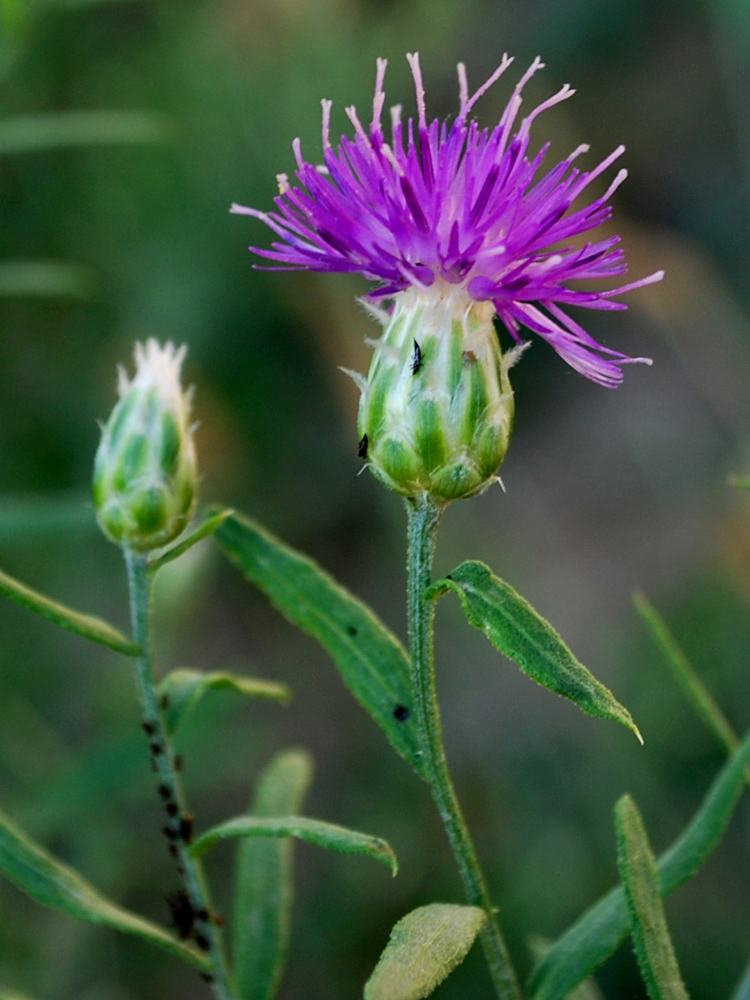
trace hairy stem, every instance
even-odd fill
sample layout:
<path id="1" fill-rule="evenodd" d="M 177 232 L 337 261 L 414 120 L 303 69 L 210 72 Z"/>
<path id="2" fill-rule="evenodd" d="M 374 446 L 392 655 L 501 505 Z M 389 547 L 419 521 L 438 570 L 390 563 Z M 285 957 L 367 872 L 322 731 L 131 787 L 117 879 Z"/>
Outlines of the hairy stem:
<path id="1" fill-rule="evenodd" d="M 175 915 L 178 929 L 183 936 L 192 936 L 196 945 L 207 953 L 212 961 L 213 971 L 203 977 L 210 983 L 217 1000 L 234 1000 L 234 994 L 230 981 L 221 933 L 211 908 L 211 902 L 201 865 L 188 854 L 188 846 L 192 838 L 193 817 L 188 811 L 179 773 L 180 762 L 173 751 L 156 688 L 150 636 L 151 577 L 147 569 L 147 556 L 125 549 L 134 638 L 143 653 L 135 659 L 137 684 L 142 713 L 143 727 L 149 741 L 153 767 L 159 780 L 158 791 L 168 818 L 163 829 L 183 887 L 184 899 Z"/>
<path id="2" fill-rule="evenodd" d="M 502 1000 L 521 1000 L 520 988 L 500 929 L 479 862 L 450 777 L 442 737 L 442 730 L 435 683 L 433 644 L 434 602 L 425 600 L 424 595 L 431 582 L 432 561 L 442 507 L 426 499 L 410 500 L 406 502 L 409 519 L 408 542 L 408 612 L 410 649 L 415 689 L 415 702 L 432 793 L 454 853 L 469 903 L 484 910 L 488 918 L 481 939 L 497 995 Z"/>

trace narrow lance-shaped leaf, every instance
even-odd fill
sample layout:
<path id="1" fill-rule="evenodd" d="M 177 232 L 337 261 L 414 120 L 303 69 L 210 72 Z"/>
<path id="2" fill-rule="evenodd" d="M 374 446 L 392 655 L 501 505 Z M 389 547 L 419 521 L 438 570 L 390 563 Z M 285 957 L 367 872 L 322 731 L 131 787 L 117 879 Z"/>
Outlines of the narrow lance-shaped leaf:
<path id="1" fill-rule="evenodd" d="M 563 1000 L 614 952 L 627 933 L 628 917 L 623 890 L 620 886 L 606 894 L 558 939 L 534 971 L 531 981 L 532 1000 Z M 693 819 L 669 849 L 662 854 L 657 863 L 661 896 L 666 896 L 690 879 L 710 855 L 720 841 L 742 793 L 745 770 L 750 762 L 750 733 L 736 754 L 730 759 L 714 781 Z"/>
<path id="2" fill-rule="evenodd" d="M 749 962 L 742 975 L 738 984 L 730 999 L 731 1000 L 750 1000 L 750 964 Z"/>
<path id="3" fill-rule="evenodd" d="M 636 607 L 648 628 L 657 646 L 661 651 L 665 662 L 682 688 L 689 702 L 718 740 L 730 754 L 735 752 L 739 745 L 739 739 L 721 710 L 674 638 L 663 619 L 642 594 L 636 594 L 634 598 Z M 746 778 L 750 787 L 750 770 Z"/>
<path id="4" fill-rule="evenodd" d="M 208 537 L 216 531 L 233 512 L 229 509 L 210 516 L 194 531 L 183 540 L 166 551 L 156 558 L 149 562 L 148 569 L 150 573 L 154 573 L 161 567 L 178 558 L 200 541 Z"/>
<path id="5" fill-rule="evenodd" d="M 659 888 L 659 879 L 655 861 L 640 813 L 633 799 L 625 794 L 615 805 L 618 864 L 629 915 L 631 935 L 639 967 L 651 1000 L 688 1000 L 669 933 Z"/>
<path id="6" fill-rule="evenodd" d="M 175 938 L 165 929 L 136 914 L 130 912 L 105 898 L 76 872 L 55 858 L 18 828 L 7 816 L 0 812 L 0 871 L 22 891 L 40 904 L 59 910 L 77 918 L 137 936 L 167 951 L 198 968 L 207 972 L 211 964 L 204 954 Z"/>
<path id="7" fill-rule="evenodd" d="M 78 612 L 39 593 L 0 571 L 0 593 L 30 610 L 66 629 L 129 656 L 138 656 L 140 651 L 138 646 L 112 626 L 100 618 Z"/>
<path id="8" fill-rule="evenodd" d="M 482 562 L 466 561 L 443 580 L 435 582 L 426 595 L 432 599 L 450 590 L 457 594 L 470 623 L 484 632 L 494 646 L 519 666 L 524 673 L 551 691 L 569 699 L 590 715 L 615 720 L 626 726 L 642 741 L 640 734 L 630 714 L 598 680 L 578 661 L 559 635 L 512 587 L 497 577 Z"/>
<path id="9" fill-rule="evenodd" d="M 232 950 L 235 979 L 240 1000 L 273 1000 L 279 987 L 289 947 L 293 893 L 293 842 L 291 838 L 276 839 L 251 837 L 242 841 L 237 854 L 234 899 L 234 946 Z M 312 758 L 303 750 L 291 750 L 280 753 L 272 760 L 261 776 L 250 814 L 258 818 L 291 815 L 300 811 L 312 777 Z"/>
<path id="10" fill-rule="evenodd" d="M 195 707 L 205 694 L 214 690 L 229 690 L 241 695 L 275 700 L 285 704 L 289 702 L 291 695 L 290 689 L 284 685 L 260 679 L 239 676 L 226 671 L 204 672 L 188 668 L 179 668 L 170 672 L 159 684 L 158 692 L 164 709 L 164 716 L 168 731 L 172 734 Z"/>
<path id="11" fill-rule="evenodd" d="M 483 910 L 476 907 L 451 904 L 431 904 L 413 910 L 394 925 L 389 941 L 365 987 L 364 1000 L 420 1000 L 429 996 L 465 958 L 487 918 Z"/>
<path id="12" fill-rule="evenodd" d="M 163 115 L 148 111 L 128 110 L 74 110 L 44 114 L 17 115 L 0 120 L 0 155 L 21 154 L 62 148 L 83 147 L 98 145 L 163 144 L 168 141 L 170 131 L 169 120 Z"/>
<path id="13" fill-rule="evenodd" d="M 396 857 L 390 845 L 383 839 L 323 821 L 297 816 L 275 818 L 240 816 L 213 827 L 197 838 L 189 848 L 191 854 L 197 858 L 224 839 L 242 837 L 294 837 L 318 846 L 343 853 L 362 853 L 383 862 L 395 876 L 398 867 Z"/>
<path id="14" fill-rule="evenodd" d="M 91 298 L 96 286 L 95 272 L 83 265 L 55 260 L 33 259 L 15 259 L 0 262 L 0 296 L 7 297 L 64 298 L 85 299 Z"/>
<path id="15" fill-rule="evenodd" d="M 246 577 L 258 586 L 288 619 L 317 640 L 331 655 L 348 688 L 382 728 L 395 748 L 422 777 L 426 776 L 418 732 L 412 709 L 412 691 L 408 658 L 401 644 L 369 608 L 339 585 L 313 561 L 285 545 L 260 526 L 246 518 L 232 515 L 214 535 L 226 553 L 239 567 Z"/>

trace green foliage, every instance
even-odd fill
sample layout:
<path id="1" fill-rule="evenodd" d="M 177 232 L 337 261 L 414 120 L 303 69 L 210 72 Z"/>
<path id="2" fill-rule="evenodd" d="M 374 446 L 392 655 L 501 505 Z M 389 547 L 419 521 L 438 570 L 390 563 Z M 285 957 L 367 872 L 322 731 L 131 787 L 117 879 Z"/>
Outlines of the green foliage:
<path id="1" fill-rule="evenodd" d="M 0 987 L 0 1000 L 32 1000 L 28 995 L 6 990 Z"/>
<path id="2" fill-rule="evenodd" d="M 739 746 L 739 740 L 728 721 L 675 640 L 663 619 L 642 594 L 636 594 L 635 599 L 636 607 L 650 631 L 657 646 L 661 651 L 665 662 L 681 687 L 691 705 L 728 752 L 733 754 Z"/>
<path id="3" fill-rule="evenodd" d="M 234 976 L 241 1000 L 273 1000 L 279 987 L 289 946 L 293 895 L 293 842 L 290 838 L 276 839 L 246 838 L 240 845 L 237 856 L 234 894 L 233 947 Z M 290 750 L 277 754 L 261 776 L 250 814 L 258 818 L 290 815 L 299 812 L 312 777 L 313 766 L 311 757 L 303 750 Z"/>
<path id="4" fill-rule="evenodd" d="M 149 562 L 149 572 L 155 572 L 164 565 L 178 558 L 197 543 L 215 532 L 234 511 L 225 510 L 212 515 L 205 520 L 202 525 L 183 540 Z"/>
<path id="5" fill-rule="evenodd" d="M 465 958 L 487 918 L 483 910 L 476 907 L 451 904 L 430 904 L 413 910 L 394 925 L 389 941 L 365 987 L 364 994 L 365 1000 L 421 1000 L 431 994 Z"/>
<path id="6" fill-rule="evenodd" d="M 230 690 L 247 697 L 259 697 L 274 700 L 287 704 L 291 697 L 290 689 L 285 685 L 259 679 L 242 677 L 229 672 L 221 671 L 203 672 L 188 668 L 179 668 L 170 672 L 159 684 L 158 691 L 163 708 L 165 722 L 169 732 L 173 734 L 207 692 L 214 690 Z"/>
<path id="7" fill-rule="evenodd" d="M 103 110 L 75 110 L 48 114 L 20 115 L 0 120 L 0 155 L 23 154 L 34 152 L 46 152 L 55 149 L 117 144 L 163 144 L 170 140 L 170 124 L 165 116 L 147 111 Z"/>
<path id="8" fill-rule="evenodd" d="M 0 571 L 0 593 L 30 610 L 48 619 L 61 627 L 129 656 L 137 656 L 140 648 L 112 626 L 100 618 L 80 613 L 41 594 Z"/>
<path id="9" fill-rule="evenodd" d="M 643 742 L 630 714 L 614 697 L 575 657 L 559 635 L 512 587 L 494 575 L 486 565 L 477 561 L 466 561 L 443 580 L 435 582 L 428 592 L 428 597 L 435 598 L 450 590 L 457 594 L 470 623 L 484 632 L 492 644 L 521 668 L 524 673 L 548 689 L 571 700 L 590 715 L 616 720 L 626 726 Z"/>
<path id="10" fill-rule="evenodd" d="M 618 864 L 628 909 L 631 935 L 638 963 L 651 1000 L 689 1000 L 682 980 L 669 933 L 659 888 L 659 878 L 654 857 L 650 847 L 641 815 L 633 799 L 625 794 L 615 805 Z"/>
<path id="11" fill-rule="evenodd" d="M 0 263 L 0 296 L 7 297 L 25 296 L 39 298 L 66 298 L 86 300 L 92 298 L 96 285 L 94 272 L 89 268 L 82 265 L 53 260 L 30 259 L 4 261 Z"/>
<path id="12" fill-rule="evenodd" d="M 205 955 L 174 937 L 164 929 L 106 899 L 76 872 L 55 858 L 32 840 L 0 811 L 0 871 L 22 891 L 40 904 L 62 911 L 77 918 L 137 936 L 163 949 L 202 970 L 209 969 L 209 963 Z"/>
<path id="13" fill-rule="evenodd" d="M 748 963 L 735 990 L 729 1000 L 750 1000 L 750 963 Z"/>
<path id="14" fill-rule="evenodd" d="M 285 545 L 255 522 L 232 514 L 214 535 L 226 553 L 240 568 L 246 577 L 258 586 L 290 621 L 318 640 L 331 655 L 349 690 L 382 728 L 395 748 L 420 776 L 425 774 L 416 722 L 412 710 L 412 692 L 407 655 L 399 642 L 371 610 L 337 583 L 311 559 Z M 400 708 L 407 708 L 408 717 L 401 712 L 393 713 Z"/>
<path id="15" fill-rule="evenodd" d="M 221 840 L 240 837 L 294 837 L 324 848 L 349 854 L 362 853 L 380 861 L 389 867 L 394 877 L 398 868 L 396 856 L 388 843 L 379 838 L 323 821 L 297 816 L 274 818 L 247 816 L 240 816 L 215 826 L 196 838 L 189 850 L 194 857 L 200 857 Z"/>
<path id="16" fill-rule="evenodd" d="M 623 889 L 618 887 L 605 895 L 560 937 L 534 971 L 531 981 L 532 1000 L 563 1000 L 614 952 L 627 933 L 628 917 Z M 658 860 L 659 890 L 662 896 L 669 894 L 693 876 L 718 844 L 730 820 L 743 789 L 744 773 L 750 759 L 750 735 L 748 735 L 739 750 L 727 763 L 713 783 L 693 819 L 673 844 Z"/>

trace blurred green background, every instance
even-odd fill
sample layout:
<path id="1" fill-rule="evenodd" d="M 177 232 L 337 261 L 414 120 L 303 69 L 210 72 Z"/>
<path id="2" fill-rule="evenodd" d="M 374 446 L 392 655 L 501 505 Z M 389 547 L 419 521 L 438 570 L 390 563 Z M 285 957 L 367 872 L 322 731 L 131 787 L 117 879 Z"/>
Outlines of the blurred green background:
<path id="1" fill-rule="evenodd" d="M 643 749 L 621 728 L 586 717 L 522 677 L 465 624 L 453 597 L 440 605 L 438 666 L 449 759 L 520 967 L 528 969 L 528 936 L 554 937 L 616 879 L 611 807 L 625 789 L 635 793 L 656 851 L 664 848 L 692 815 L 723 756 L 666 674 L 632 608 L 631 591 L 641 587 L 666 617 L 738 731 L 750 723 L 750 497 L 728 490 L 727 475 L 750 472 L 750 8 L 746 0 L 56 0 L 1 0 L 0 16 L 0 566 L 58 598 L 127 626 L 125 581 L 118 551 L 97 534 L 87 493 L 98 426 L 115 402 L 115 364 L 130 361 L 133 341 L 151 336 L 189 343 L 186 378 L 195 385 L 203 497 L 244 510 L 313 555 L 370 603 L 403 636 L 404 515 L 400 501 L 358 470 L 355 389 L 337 367 L 366 368 L 372 325 L 354 299 L 366 286 L 355 278 L 256 272 L 245 246 L 271 241 L 260 222 L 227 214 L 231 202 L 270 207 L 277 171 L 293 172 L 292 138 L 299 135 L 310 159 L 319 151 L 319 100 L 334 98 L 334 129 L 344 130 L 346 104 L 370 107 L 376 55 L 389 57 L 388 101 L 414 108 L 405 51 L 421 52 L 429 111 L 446 117 L 457 110 L 456 61 L 478 85 L 510 51 L 519 61 L 477 109 L 486 124 L 496 123 L 515 79 L 538 53 L 548 66 L 528 87 L 529 105 L 570 81 L 579 94 L 536 124 L 536 143 L 551 137 L 556 159 L 588 141 L 593 164 L 622 140 L 631 177 L 616 195 L 616 222 L 635 278 L 664 266 L 665 283 L 631 296 L 629 313 L 584 316 L 596 339 L 656 363 L 628 370 L 623 387 L 610 393 L 575 374 L 538 340 L 515 371 L 517 429 L 502 473 L 505 487 L 450 508 L 436 559 L 439 573 L 468 557 L 485 559 L 550 618 L 585 663 L 631 708 L 646 738 Z M 386 836 L 398 851 L 402 871 L 395 881 L 370 861 L 297 847 L 297 908 L 283 1000 L 357 997 L 396 919 L 421 902 L 460 900 L 460 885 L 428 795 L 343 688 L 326 655 L 284 623 L 207 542 L 159 578 L 158 644 L 162 666 L 234 667 L 292 684 L 296 696 L 290 709 L 217 696 L 199 708 L 179 736 L 189 793 L 201 827 L 244 809 L 262 765 L 284 745 L 305 745 L 318 762 L 309 814 Z M 117 900 L 165 922 L 173 882 L 127 662 L 4 603 L 0 607 L 0 806 Z M 41 1000 L 157 1000 L 208 996 L 195 974 L 139 942 L 44 911 L 0 880 L 0 983 Z M 705 1000 L 727 997 L 750 953 L 750 809 L 744 800 L 720 849 L 694 882 L 670 899 L 667 910 L 687 986 Z M 610 1000 L 645 997 L 627 944 L 597 977 Z M 490 995 L 479 948 L 437 994 L 442 1000 Z M 224 845 L 208 858 L 221 910 L 228 912 L 233 847 Z"/>

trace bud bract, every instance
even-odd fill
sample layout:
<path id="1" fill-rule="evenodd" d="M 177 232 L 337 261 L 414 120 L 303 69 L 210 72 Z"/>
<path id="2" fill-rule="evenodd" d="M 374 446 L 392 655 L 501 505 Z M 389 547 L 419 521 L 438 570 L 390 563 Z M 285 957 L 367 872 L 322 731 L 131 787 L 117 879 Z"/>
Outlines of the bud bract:
<path id="1" fill-rule="evenodd" d="M 106 535 L 115 543 L 144 552 L 167 544 L 180 534 L 189 521 L 195 504 L 197 480 L 196 459 L 190 420 L 190 392 L 183 391 L 180 382 L 180 368 L 187 349 L 184 345 L 176 350 L 171 342 L 162 347 L 152 338 L 147 343 L 135 345 L 136 372 L 131 381 L 121 367 L 119 374 L 119 400 L 105 426 L 95 460 L 93 491 L 98 521 Z"/>
<path id="2" fill-rule="evenodd" d="M 382 316 L 384 335 L 376 344 L 367 379 L 363 385 L 359 412 L 360 454 L 366 458 L 374 474 L 392 490 L 409 497 L 428 495 L 438 503 L 478 494 L 493 481 L 506 452 L 512 428 L 514 408 L 508 370 L 516 356 L 513 351 L 503 356 L 492 318 L 495 311 L 493 303 L 473 301 L 462 288 L 437 281 L 428 289 L 409 289 L 395 295 L 391 314 Z"/>

